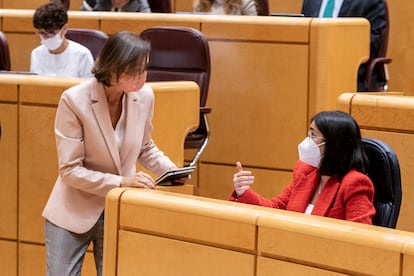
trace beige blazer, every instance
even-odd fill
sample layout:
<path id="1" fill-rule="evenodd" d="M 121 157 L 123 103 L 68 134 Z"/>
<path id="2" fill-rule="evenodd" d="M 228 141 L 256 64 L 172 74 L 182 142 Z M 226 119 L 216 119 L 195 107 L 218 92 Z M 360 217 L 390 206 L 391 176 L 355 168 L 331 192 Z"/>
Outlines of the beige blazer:
<path id="1" fill-rule="evenodd" d="M 93 227 L 104 209 L 105 197 L 109 190 L 119 186 L 123 176 L 128 176 L 136 174 L 136 161 L 140 162 L 143 166 L 158 175 L 170 168 L 175 167 L 174 163 L 160 151 L 151 139 L 154 96 L 152 89 L 146 85 L 139 91 L 125 94 L 124 109 L 126 120 L 125 134 L 123 142 L 119 148 L 115 141 L 114 130 L 111 123 L 108 105 L 103 87 L 94 78 L 66 90 L 62 95 L 57 110 L 55 121 L 55 131 L 59 170 L 59 174 L 42 215 L 51 222 L 63 228 L 76 233 L 85 233 Z"/>

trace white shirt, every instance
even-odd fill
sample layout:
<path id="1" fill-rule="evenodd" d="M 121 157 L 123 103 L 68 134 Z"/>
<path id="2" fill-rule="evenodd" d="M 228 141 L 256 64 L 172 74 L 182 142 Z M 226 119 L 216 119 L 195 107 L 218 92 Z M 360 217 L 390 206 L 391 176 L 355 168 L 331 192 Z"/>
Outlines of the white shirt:
<path id="1" fill-rule="evenodd" d="M 47 76 L 70 77 L 86 78 L 93 77 L 93 75 L 91 71 L 93 67 L 94 61 L 93 57 L 89 49 L 79 43 L 69 40 L 69 45 L 62 54 L 54 54 L 50 53 L 46 46 L 42 45 L 38 46 L 31 52 L 30 71 L 39 75 Z"/>
<path id="2" fill-rule="evenodd" d="M 338 17 L 339 12 L 343 2 L 343 0 L 335 0 L 334 8 L 332 16 L 334 18 Z M 327 4 L 328 0 L 322 0 L 321 7 L 319 13 L 319 17 L 323 17 L 323 14 L 325 10 L 325 8 Z"/>

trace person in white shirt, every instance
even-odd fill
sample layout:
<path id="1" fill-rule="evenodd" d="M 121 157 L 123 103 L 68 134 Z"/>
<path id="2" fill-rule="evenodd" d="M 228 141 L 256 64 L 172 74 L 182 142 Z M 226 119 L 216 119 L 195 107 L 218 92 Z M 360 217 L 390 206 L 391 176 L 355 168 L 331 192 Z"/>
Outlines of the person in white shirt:
<path id="1" fill-rule="evenodd" d="M 203 12 L 211 14 L 217 14 L 238 15 L 258 15 L 257 11 L 256 2 L 253 0 L 199 0 L 195 1 L 194 12 Z"/>
<path id="2" fill-rule="evenodd" d="M 89 78 L 93 77 L 92 70 L 94 64 L 94 60 L 92 54 L 88 48 L 76 42 L 67 39 L 65 36 L 68 26 L 68 16 L 65 7 L 59 3 L 49 2 L 36 9 L 33 18 L 33 24 L 37 31 L 36 33 L 40 39 L 41 45 L 37 47 L 31 52 L 30 67 L 30 71 L 39 75 L 65 77 Z"/>

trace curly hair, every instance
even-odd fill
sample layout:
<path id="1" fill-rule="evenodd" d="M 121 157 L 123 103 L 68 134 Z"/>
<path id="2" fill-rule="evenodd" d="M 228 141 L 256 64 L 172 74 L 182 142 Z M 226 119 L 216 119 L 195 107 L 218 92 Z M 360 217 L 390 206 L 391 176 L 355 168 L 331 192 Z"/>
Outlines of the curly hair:
<path id="1" fill-rule="evenodd" d="M 43 29 L 47 31 L 53 31 L 62 29 L 64 25 L 68 22 L 68 17 L 66 9 L 60 2 L 50 2 L 37 8 L 33 16 L 33 26 L 37 29 Z"/>
<path id="2" fill-rule="evenodd" d="M 226 14 L 232 14 L 234 10 L 236 10 L 240 9 L 242 3 L 241 0 L 224 0 L 223 7 Z M 216 0 L 200 0 L 195 9 L 196 9 L 197 12 L 208 12 L 210 11 L 212 6 L 215 1 Z"/>

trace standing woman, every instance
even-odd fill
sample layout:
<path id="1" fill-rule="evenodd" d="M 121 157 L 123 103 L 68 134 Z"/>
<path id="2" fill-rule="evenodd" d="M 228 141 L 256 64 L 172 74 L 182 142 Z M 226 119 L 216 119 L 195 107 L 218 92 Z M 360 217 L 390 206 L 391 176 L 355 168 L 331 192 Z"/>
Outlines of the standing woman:
<path id="1" fill-rule="evenodd" d="M 141 171 L 136 172 L 136 161 L 140 162 L 145 167 L 158 175 L 171 168 L 176 168 L 175 164 L 159 150 L 151 139 L 154 95 L 150 87 L 144 84 L 147 76 L 146 67 L 148 62 L 150 47 L 149 43 L 140 39 L 138 35 L 128 32 L 120 32 L 111 36 L 104 45 L 93 68 L 94 78 L 68 89 L 62 94 L 57 110 L 55 122 L 55 132 L 59 166 L 59 174 L 43 213 L 46 219 L 45 230 L 47 261 L 47 275 L 80 275 L 85 252 L 92 241 L 93 246 L 97 275 L 102 275 L 104 213 L 105 197 L 111 189 L 119 187 L 155 188 L 155 183 L 151 176 Z"/>
<path id="2" fill-rule="evenodd" d="M 255 0 L 197 0 L 195 4 L 194 12 L 203 12 L 213 14 L 239 15 L 258 15 L 257 10 L 256 4 Z"/>
<path id="3" fill-rule="evenodd" d="M 375 209 L 373 205 L 374 187 L 370 179 L 365 173 L 368 163 L 362 144 L 359 126 L 350 114 L 340 111 L 323 111 L 314 116 L 311 121 L 308 136 L 298 145 L 299 159 L 294 168 L 292 182 L 277 196 L 272 199 L 266 199 L 252 190 L 250 186 L 254 181 L 254 177 L 250 171 L 243 170 L 241 164 L 237 162 L 237 171 L 233 177 L 234 191 L 229 200 L 316 215 L 363 223 L 372 224 L 372 219 L 375 214 Z"/>

